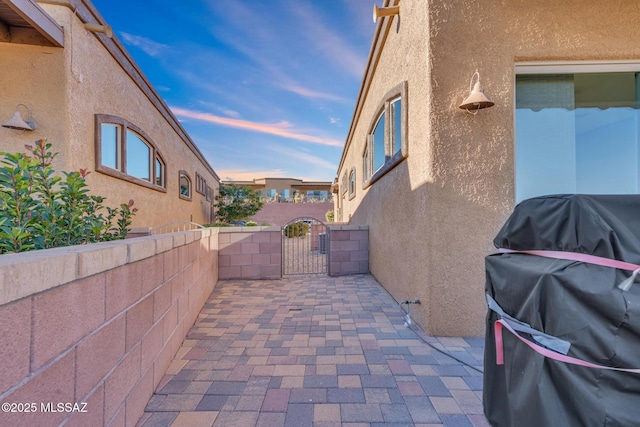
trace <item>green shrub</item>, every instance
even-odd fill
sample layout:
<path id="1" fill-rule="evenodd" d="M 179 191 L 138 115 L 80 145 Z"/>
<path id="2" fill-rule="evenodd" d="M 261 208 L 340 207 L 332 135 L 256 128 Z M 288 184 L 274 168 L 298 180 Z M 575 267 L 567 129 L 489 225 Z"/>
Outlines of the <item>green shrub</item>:
<path id="1" fill-rule="evenodd" d="M 257 222 L 253 221 L 247 221 L 245 225 L 246 226 L 256 226 L 258 225 Z"/>
<path id="2" fill-rule="evenodd" d="M 328 222 L 334 222 L 334 210 L 330 210 L 325 213 L 325 218 L 327 221 Z"/>
<path id="3" fill-rule="evenodd" d="M 310 226 L 309 224 L 305 222 L 300 221 L 298 222 L 292 223 L 285 226 L 284 231 L 285 236 L 289 238 L 300 237 L 304 238 L 307 234 L 309 232 Z"/>
<path id="4" fill-rule="evenodd" d="M 227 223 L 223 223 L 217 222 L 219 223 L 214 223 L 204 224 L 204 227 L 232 227 L 232 225 Z"/>
<path id="5" fill-rule="evenodd" d="M 90 195 L 86 179 L 89 172 L 85 169 L 75 172 L 62 172 L 63 176 L 56 175 L 51 164 L 56 155 L 50 152 L 51 145 L 44 138 L 35 142 L 35 147 L 26 144 L 25 148 L 32 154 L 0 152 L 2 158 L 0 170 L 0 254 L 121 239 L 125 237 L 137 209 L 133 208 L 133 199 L 117 208 L 104 207 L 104 197 Z M 107 216 L 102 213 L 106 208 Z"/>

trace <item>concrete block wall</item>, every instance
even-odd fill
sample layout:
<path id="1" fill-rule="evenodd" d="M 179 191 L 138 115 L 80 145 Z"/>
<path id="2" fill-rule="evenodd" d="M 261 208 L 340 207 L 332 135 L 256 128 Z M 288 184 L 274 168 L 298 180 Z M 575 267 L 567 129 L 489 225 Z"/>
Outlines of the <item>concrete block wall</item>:
<path id="1" fill-rule="evenodd" d="M 95 426 L 102 425 L 135 426 L 148 402 L 217 281 L 218 265 L 218 232 L 214 228 L 120 241 L 0 256 L 0 402 L 14 404 L 15 412 L 0 412 L 0 426 L 57 426 L 64 422 L 66 426 Z M 58 403 L 78 403 L 77 412 L 58 411 Z M 58 412 L 43 412 L 47 408 Z"/>
<path id="2" fill-rule="evenodd" d="M 328 243 L 329 253 L 328 264 L 328 275 L 334 276 L 369 273 L 369 243 L 368 226 L 336 225 L 331 225 L 327 227 L 329 236 Z"/>
<path id="3" fill-rule="evenodd" d="M 278 279 L 282 277 L 282 235 L 280 227 L 225 227 L 219 229 L 219 279 Z"/>

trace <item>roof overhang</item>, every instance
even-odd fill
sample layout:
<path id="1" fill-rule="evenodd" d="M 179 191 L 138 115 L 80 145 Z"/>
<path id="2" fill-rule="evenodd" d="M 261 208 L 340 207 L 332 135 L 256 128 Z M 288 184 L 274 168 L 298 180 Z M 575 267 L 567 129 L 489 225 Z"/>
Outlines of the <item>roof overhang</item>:
<path id="1" fill-rule="evenodd" d="M 0 42 L 45 46 L 64 47 L 64 35 L 62 27 L 55 22 L 51 16 L 50 16 L 32 0 L 0 0 Z"/>

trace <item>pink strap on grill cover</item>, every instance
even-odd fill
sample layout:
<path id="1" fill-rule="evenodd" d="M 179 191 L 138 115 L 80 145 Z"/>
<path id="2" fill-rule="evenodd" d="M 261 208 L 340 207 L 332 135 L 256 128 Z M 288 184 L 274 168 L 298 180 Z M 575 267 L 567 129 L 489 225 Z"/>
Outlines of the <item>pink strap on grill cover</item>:
<path id="1" fill-rule="evenodd" d="M 619 371 L 640 374 L 640 369 L 629 369 L 612 367 L 594 364 L 575 358 L 557 353 L 534 343 L 524 338 L 515 331 L 507 322 L 502 319 L 498 319 L 494 325 L 496 353 L 496 364 L 500 365 L 504 365 L 504 352 L 502 331 L 503 327 L 507 329 L 519 339 L 539 354 L 551 359 L 570 364 L 593 368 Z"/>

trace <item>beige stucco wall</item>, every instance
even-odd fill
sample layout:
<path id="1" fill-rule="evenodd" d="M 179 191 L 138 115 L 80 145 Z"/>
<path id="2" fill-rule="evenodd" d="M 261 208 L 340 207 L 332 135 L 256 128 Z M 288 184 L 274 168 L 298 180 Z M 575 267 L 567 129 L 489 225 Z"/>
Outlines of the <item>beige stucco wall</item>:
<path id="1" fill-rule="evenodd" d="M 363 145 L 377 105 L 388 90 L 403 80 L 408 80 L 408 123 L 409 157 L 366 190 L 358 184 L 356 197 L 351 201 L 344 199 L 343 220 L 351 216 L 351 223 L 370 225 L 370 268 L 373 275 L 399 300 L 421 298 L 422 306 L 412 308 L 412 317 L 430 333 L 438 335 L 483 335 L 486 310 L 484 299 L 484 257 L 493 251 L 492 240 L 514 206 L 514 64 L 521 61 L 640 60 L 640 30 L 635 23 L 640 7 L 635 1 L 596 2 L 548 1 L 488 1 L 484 2 L 401 0 L 399 31 L 395 17 L 374 72 L 370 88 L 361 95 L 362 113 L 356 121 L 338 173 L 339 180 L 354 165 L 361 183 Z M 480 74 L 486 93 L 497 105 L 474 116 L 461 111 L 457 106 L 468 93 L 469 80 L 476 69 Z"/>
<path id="2" fill-rule="evenodd" d="M 64 65 L 64 50 L 59 48 L 6 43 L 0 43 L 0 123 L 3 123 L 11 117 L 18 103 L 26 105 L 36 126 L 36 132 L 22 132 L 0 127 L 0 150 L 8 152 L 24 152 L 24 144 L 30 144 L 40 138 L 47 137 L 52 141 L 63 141 L 66 137 L 66 125 L 64 112 L 68 107 L 65 93 L 66 83 Z M 67 147 L 62 144 L 56 144 L 58 155 L 54 165 L 58 168 L 66 163 L 69 155 Z M 20 106 L 19 111 L 27 118 L 25 109 Z"/>
<path id="3" fill-rule="evenodd" d="M 20 135 L 3 127 L 0 131 L 0 150 L 21 151 L 24 144 L 46 136 L 53 145 L 53 150 L 60 153 L 55 166 L 57 170 L 76 170 L 87 167 L 92 173 L 86 178 L 92 193 L 106 197 L 106 205 L 115 206 L 133 199 L 138 210 L 133 222 L 132 227 L 154 227 L 172 221 L 210 222 L 210 204 L 203 195 L 196 192 L 196 172 L 206 179 L 208 185 L 216 192 L 218 187 L 217 179 L 196 155 L 148 97 L 140 90 L 135 81 L 100 42 L 97 35 L 85 30 L 80 17 L 64 6 L 41 4 L 40 6 L 64 28 L 65 48 L 47 48 L 0 43 L 0 56 L 4 59 L 0 65 L 0 84 L 9 90 L 8 97 L 4 91 L 0 104 L 1 116 L 10 115 L 17 102 L 28 104 L 37 122 L 37 130 Z M 165 161 L 166 192 L 154 190 L 95 171 L 95 114 L 106 114 L 121 117 L 143 130 L 156 146 Z M 186 170 L 192 181 L 192 201 L 179 198 L 179 170 Z M 23 80 L 28 80 L 31 84 L 19 86 Z"/>

